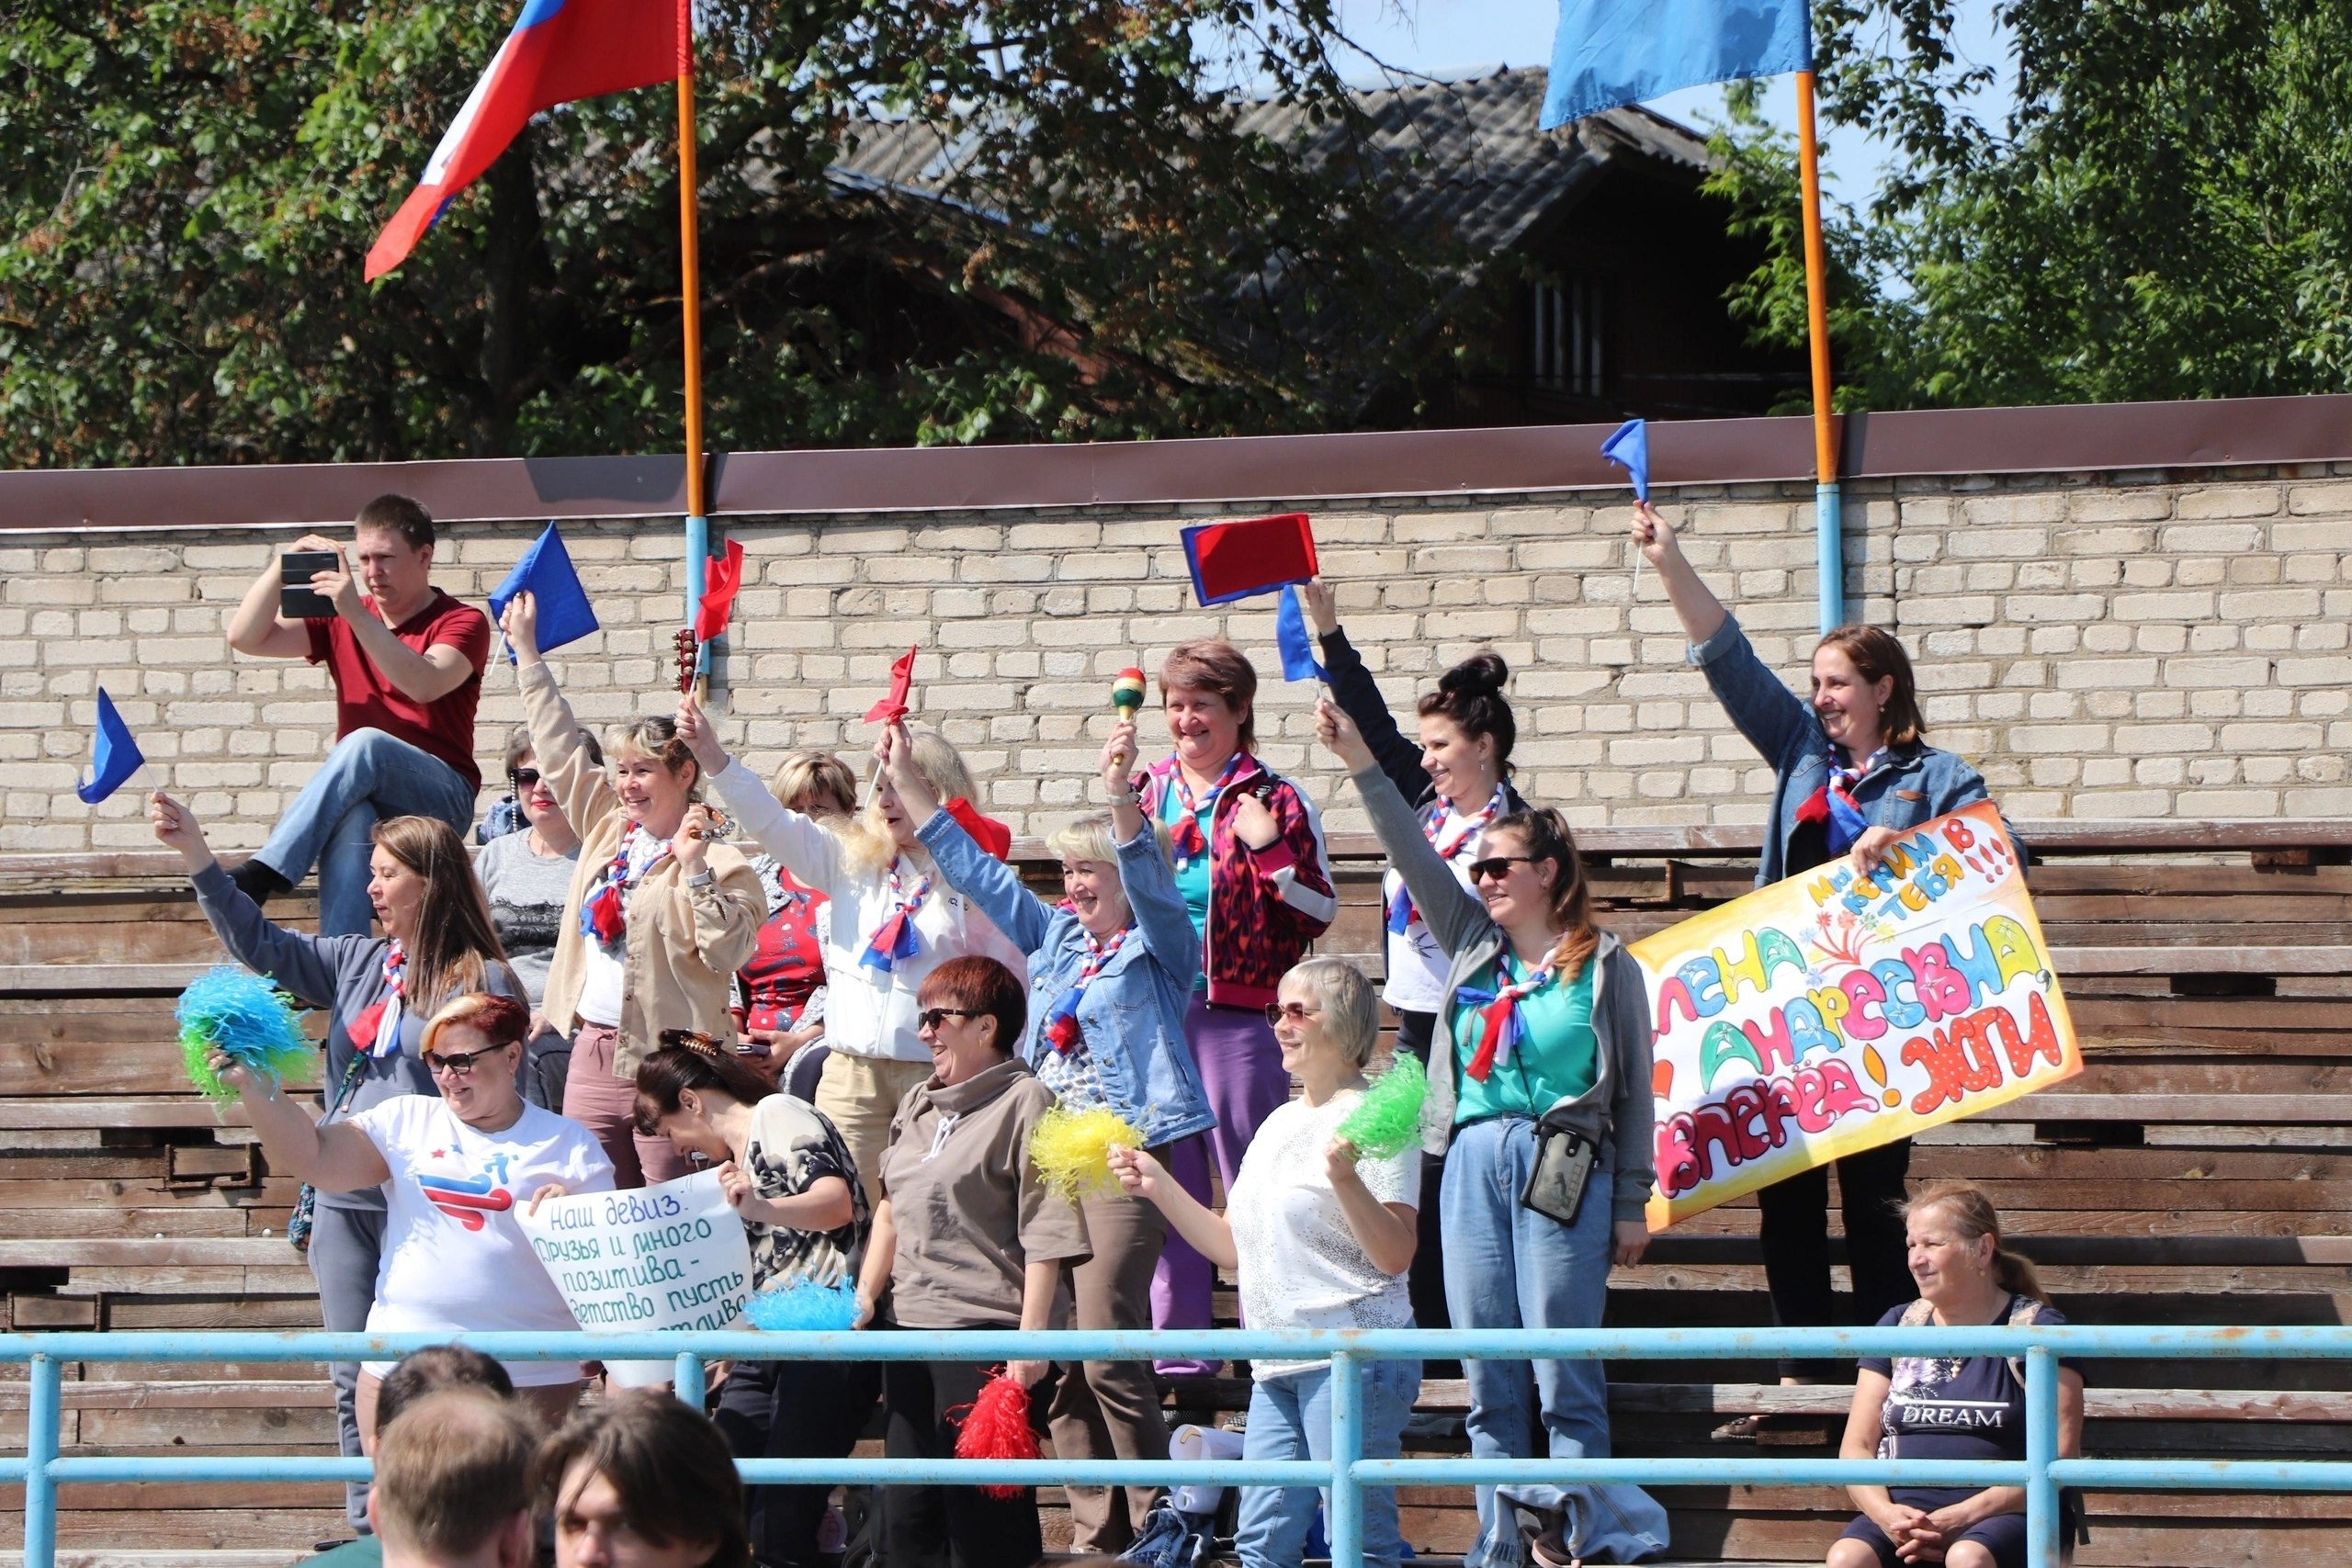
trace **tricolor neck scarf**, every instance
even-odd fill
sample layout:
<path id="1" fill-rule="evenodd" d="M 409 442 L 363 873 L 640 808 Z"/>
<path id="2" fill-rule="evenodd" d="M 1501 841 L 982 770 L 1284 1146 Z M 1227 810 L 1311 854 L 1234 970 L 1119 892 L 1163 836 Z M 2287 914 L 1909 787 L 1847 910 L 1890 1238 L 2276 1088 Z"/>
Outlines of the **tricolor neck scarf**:
<path id="1" fill-rule="evenodd" d="M 389 1056 L 399 1049 L 399 1028 L 403 1002 L 407 956 L 402 940 L 390 939 L 381 972 L 386 993 L 351 1021 L 345 1032 L 359 1054 L 378 1057 Z"/>
<path id="2" fill-rule="evenodd" d="M 913 919 L 932 889 L 933 880 L 928 874 L 921 876 L 910 889 L 903 889 L 899 863 L 894 861 L 887 879 L 892 909 L 876 929 L 859 961 L 861 966 L 886 974 L 893 972 L 899 960 L 914 956 L 920 950 L 920 942 Z"/>
<path id="3" fill-rule="evenodd" d="M 1090 932 L 1080 931 L 1088 945 L 1088 958 L 1071 985 L 1057 997 L 1048 1010 L 1046 1028 L 1046 1038 L 1057 1051 L 1067 1055 L 1076 1051 L 1084 1035 L 1076 1013 L 1086 987 L 1119 950 L 1134 928 L 1130 926 L 1112 935 L 1107 942 L 1099 941 Z"/>
<path id="4" fill-rule="evenodd" d="M 1246 750 L 1236 750 L 1203 798 L 1195 799 L 1181 761 L 1169 773 L 1180 805 L 1180 811 L 1170 829 L 1171 844 L 1180 863 L 1189 863 L 1191 860 L 1207 852 L 1208 845 L 1198 821 L 1202 811 L 1208 811 L 1213 823 L 1216 806 L 1223 793 L 1250 760 Z"/>
<path id="5" fill-rule="evenodd" d="M 578 919 L 582 934 L 609 954 L 616 953 L 625 942 L 627 925 L 627 895 L 633 882 L 639 882 L 673 852 L 669 842 L 653 840 L 649 830 L 634 825 L 624 834 L 616 854 L 607 867 L 595 891 L 583 900 Z"/>
<path id="6" fill-rule="evenodd" d="M 1478 813 L 1468 817 L 1455 816 L 1453 807 L 1434 814 L 1422 826 L 1423 833 L 1441 859 L 1451 862 L 1463 846 L 1501 813 L 1508 797 L 1499 781 L 1488 802 Z M 1419 916 L 1411 898 L 1400 877 L 1398 886 L 1388 907 L 1386 929 L 1391 934 L 1405 934 Z M 1453 825 L 1442 830 L 1440 826 L 1453 817 Z"/>
<path id="7" fill-rule="evenodd" d="M 1829 749 L 1826 781 L 1799 808 L 1796 818 L 1800 823 L 1823 825 L 1827 852 L 1832 858 L 1846 853 L 1869 825 L 1866 817 L 1851 793 L 1853 785 L 1888 757 L 1891 748 L 1882 744 L 1857 767 L 1844 764 L 1845 750 L 1833 744 Z"/>
<path id="8" fill-rule="evenodd" d="M 1507 946 L 1498 953 L 1495 963 L 1500 987 L 1491 990 L 1465 983 L 1456 990 L 1456 1002 L 1477 1010 L 1483 1022 L 1480 1040 L 1464 1071 L 1473 1079 L 1484 1083 L 1496 1065 L 1510 1061 L 1524 1032 L 1518 1012 L 1518 1003 L 1553 981 L 1556 973 L 1562 944 L 1556 943 L 1539 966 L 1522 979 L 1513 979 L 1517 962 Z"/>

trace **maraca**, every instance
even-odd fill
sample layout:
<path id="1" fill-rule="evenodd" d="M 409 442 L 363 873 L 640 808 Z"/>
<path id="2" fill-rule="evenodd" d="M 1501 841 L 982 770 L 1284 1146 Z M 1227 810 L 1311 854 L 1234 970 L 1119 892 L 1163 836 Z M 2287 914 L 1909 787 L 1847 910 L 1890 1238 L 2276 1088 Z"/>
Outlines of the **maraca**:
<path id="1" fill-rule="evenodd" d="M 1113 682 L 1111 696 L 1113 706 L 1123 718 L 1134 719 L 1143 705 L 1147 692 L 1146 677 L 1139 669 L 1129 667 L 1121 671 Z"/>

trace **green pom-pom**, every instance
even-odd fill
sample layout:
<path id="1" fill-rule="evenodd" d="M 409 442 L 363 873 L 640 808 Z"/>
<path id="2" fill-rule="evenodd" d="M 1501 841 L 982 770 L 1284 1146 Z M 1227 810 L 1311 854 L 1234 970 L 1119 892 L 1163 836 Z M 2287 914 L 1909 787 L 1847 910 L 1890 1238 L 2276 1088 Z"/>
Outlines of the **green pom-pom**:
<path id="1" fill-rule="evenodd" d="M 245 970 L 222 964 L 199 976 L 183 991 L 176 1009 L 184 1063 L 191 1085 L 204 1097 L 220 1102 L 235 1099 L 235 1094 L 213 1071 L 209 1058 L 216 1052 L 224 1053 L 273 1085 L 308 1067 L 315 1056 L 315 1047 L 302 1033 L 300 1012 L 291 997 Z"/>
<path id="2" fill-rule="evenodd" d="M 1335 1135 L 1355 1145 L 1361 1158 L 1391 1158 L 1419 1143 L 1420 1114 L 1429 1086 L 1419 1059 L 1401 1051 L 1395 1054 L 1389 1067 L 1372 1081 L 1356 1107 L 1341 1121 Z"/>

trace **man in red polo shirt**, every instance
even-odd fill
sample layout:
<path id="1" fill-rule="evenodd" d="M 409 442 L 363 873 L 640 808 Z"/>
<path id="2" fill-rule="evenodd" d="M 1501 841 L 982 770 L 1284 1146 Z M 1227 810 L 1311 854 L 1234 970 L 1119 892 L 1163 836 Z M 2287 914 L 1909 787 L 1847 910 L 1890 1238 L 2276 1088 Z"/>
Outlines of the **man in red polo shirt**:
<path id="1" fill-rule="evenodd" d="M 424 510 L 410 498 L 385 494 L 361 509 L 351 547 L 320 536 L 305 536 L 293 548 L 334 552 L 342 565 L 315 575 L 311 586 L 335 604 L 335 616 L 288 621 L 277 615 L 282 576 L 277 558 L 261 573 L 228 622 L 231 649 L 251 656 L 303 659 L 328 666 L 335 688 L 337 743 L 258 852 L 230 874 L 257 902 L 291 887 L 318 866 L 321 935 L 366 934 L 374 914 L 368 893 L 373 826 L 381 818 L 412 814 L 439 818 L 463 834 L 471 823 L 481 779 L 474 757 L 474 719 L 491 639 L 487 616 L 432 586 L 435 526 Z"/>

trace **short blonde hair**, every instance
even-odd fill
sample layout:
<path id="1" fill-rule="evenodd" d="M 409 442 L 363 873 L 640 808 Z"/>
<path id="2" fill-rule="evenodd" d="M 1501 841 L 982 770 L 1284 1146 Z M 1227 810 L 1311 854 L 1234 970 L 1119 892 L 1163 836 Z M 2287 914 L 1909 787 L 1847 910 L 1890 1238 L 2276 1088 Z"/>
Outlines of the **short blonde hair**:
<path id="1" fill-rule="evenodd" d="M 661 764 L 674 777 L 683 775 L 685 769 L 694 768 L 694 781 L 687 790 L 691 800 L 702 800 L 704 779 L 688 746 L 677 737 L 674 719 L 667 716 L 647 716 L 607 730 L 605 749 L 611 762 L 632 757 L 642 757 Z"/>
<path id="2" fill-rule="evenodd" d="M 803 796 L 812 791 L 833 808 L 814 813 L 819 816 L 849 817 L 856 808 L 857 786 L 854 773 L 837 755 L 818 750 L 803 750 L 787 754 L 777 769 L 772 786 L 776 800 L 791 807 Z"/>
<path id="3" fill-rule="evenodd" d="M 1370 1059 L 1379 1033 L 1378 1003 L 1371 982 L 1355 964 L 1337 957 L 1307 958 L 1293 967 L 1283 978 L 1298 980 L 1313 993 L 1320 1011 L 1325 1033 L 1354 1066 L 1363 1067 Z"/>

